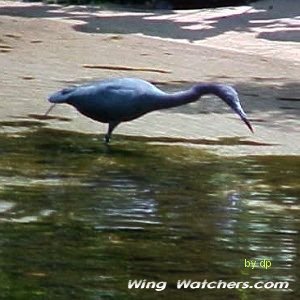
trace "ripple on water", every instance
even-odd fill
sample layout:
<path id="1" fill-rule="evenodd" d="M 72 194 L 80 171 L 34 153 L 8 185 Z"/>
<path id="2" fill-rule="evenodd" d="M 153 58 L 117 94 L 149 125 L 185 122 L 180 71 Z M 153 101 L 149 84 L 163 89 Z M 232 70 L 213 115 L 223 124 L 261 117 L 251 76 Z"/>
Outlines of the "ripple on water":
<path id="1" fill-rule="evenodd" d="M 130 142 L 121 136 L 108 148 L 99 143 L 96 136 L 48 129 L 36 124 L 15 137 L 7 133 L 0 134 L 1 153 L 0 160 L 0 244 L 2 276 L 0 288 L 7 291 L 7 298 L 15 298 L 21 294 L 27 299 L 33 299 L 37 295 L 49 299 L 62 298 L 92 299 L 96 294 L 99 299 L 109 293 L 111 299 L 126 299 L 132 296 L 137 299 L 157 299 L 157 294 L 142 289 L 129 296 L 127 285 L 129 279 L 145 278 L 167 281 L 170 287 L 164 293 L 171 299 L 198 299 L 200 294 L 189 291 L 178 292 L 174 287 L 178 279 L 234 281 L 279 280 L 290 282 L 289 294 L 300 297 L 296 282 L 299 272 L 297 256 L 300 248 L 299 235 L 300 224 L 299 214 L 299 157 L 255 157 L 223 159 L 198 150 L 162 144 L 155 145 L 150 141 L 131 138 Z M 261 291 L 253 290 L 223 290 L 222 295 L 229 299 L 250 299 L 255 298 L 280 299 L 285 295 L 284 291 Z M 243 267 L 244 259 L 262 260 L 267 258 L 273 262 L 270 270 L 259 268 L 253 270 Z M 219 296 L 216 291 L 200 290 L 206 299 L 213 299 Z M 42 274 L 43 281 L 31 274 Z"/>

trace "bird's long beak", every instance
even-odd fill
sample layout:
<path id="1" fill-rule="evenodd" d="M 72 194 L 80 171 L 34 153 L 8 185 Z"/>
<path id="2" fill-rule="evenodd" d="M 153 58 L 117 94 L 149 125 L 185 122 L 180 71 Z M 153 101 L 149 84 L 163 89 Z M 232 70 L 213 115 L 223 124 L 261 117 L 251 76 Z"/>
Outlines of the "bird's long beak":
<path id="1" fill-rule="evenodd" d="M 254 133 L 254 130 L 250 122 L 247 118 L 248 117 L 241 116 L 242 121 L 243 121 L 252 133 Z"/>
<path id="2" fill-rule="evenodd" d="M 56 105 L 56 103 L 54 104 L 52 104 L 49 109 L 45 112 L 44 116 L 47 116 L 52 110 Z"/>
<path id="3" fill-rule="evenodd" d="M 254 133 L 254 130 L 249 120 L 248 119 L 246 114 L 239 103 L 239 104 L 233 107 L 232 107 L 235 112 L 239 115 L 241 119 L 246 125 L 251 132 Z"/>

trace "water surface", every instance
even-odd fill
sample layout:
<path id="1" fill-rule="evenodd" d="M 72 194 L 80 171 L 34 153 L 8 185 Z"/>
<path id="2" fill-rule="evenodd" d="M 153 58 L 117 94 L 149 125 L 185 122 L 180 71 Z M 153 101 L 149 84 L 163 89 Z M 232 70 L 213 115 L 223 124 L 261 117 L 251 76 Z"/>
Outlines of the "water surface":
<path id="1" fill-rule="evenodd" d="M 297 286 L 299 275 L 299 209 L 299 177 L 300 157 L 264 157 L 222 158 L 203 151 L 141 139 L 118 136 L 109 147 L 104 146 L 99 136 L 50 129 L 43 126 L 44 122 L 19 120 L 1 123 L 0 150 L 0 281 L 1 299 L 217 299 L 296 299 L 300 296 Z M 225 289 L 221 290 L 195 289 L 177 290 L 176 281 L 189 278 L 194 281 L 212 280 L 235 281 L 289 281 L 289 290 Z M 167 282 L 167 288 L 161 292 L 143 289 L 128 290 L 128 280 L 141 279 Z M 271 268 L 245 268 L 244 259 L 260 261 L 266 259 L 272 262 Z"/>

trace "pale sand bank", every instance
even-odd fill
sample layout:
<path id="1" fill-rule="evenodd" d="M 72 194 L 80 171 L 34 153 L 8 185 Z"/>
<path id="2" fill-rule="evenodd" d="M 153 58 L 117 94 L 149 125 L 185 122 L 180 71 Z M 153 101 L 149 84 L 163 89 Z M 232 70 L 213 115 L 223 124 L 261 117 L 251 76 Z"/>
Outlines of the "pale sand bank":
<path id="1" fill-rule="evenodd" d="M 253 7 L 229 8 L 199 11 L 179 11 L 175 13 L 111 11 L 88 7 L 66 7 L 14 2 L 0 2 L 0 115 L 2 120 L 11 119 L 18 115 L 26 118 L 29 113 L 41 114 L 49 107 L 45 99 L 50 92 L 70 84 L 109 77 L 126 76 L 135 76 L 156 82 L 168 84 L 160 87 L 169 89 L 187 86 L 199 81 L 217 81 L 231 83 L 239 90 L 243 104 L 256 130 L 254 135 L 250 134 L 240 121 L 217 99 L 205 99 L 194 104 L 172 110 L 153 113 L 133 122 L 121 125 L 114 133 L 119 134 L 154 137 L 169 137 L 171 142 L 181 141 L 184 145 L 207 148 L 225 155 L 264 155 L 268 154 L 285 155 L 300 155 L 299 114 L 300 110 L 299 61 L 299 19 L 296 15 L 299 8 L 293 6 L 293 1 L 286 1 L 286 6 L 275 6 L 280 0 L 257 2 Z M 81 116 L 71 107 L 59 106 L 53 114 L 73 118 L 72 122 L 49 121 L 49 126 L 79 131 L 104 133 L 106 126 L 89 120 Z M 114 66 L 114 69 L 87 68 L 86 65 Z M 232 138 L 227 146 L 221 138 Z M 274 5 L 272 11 L 268 8 L 273 1 Z M 119 71 L 118 66 L 127 67 Z"/>

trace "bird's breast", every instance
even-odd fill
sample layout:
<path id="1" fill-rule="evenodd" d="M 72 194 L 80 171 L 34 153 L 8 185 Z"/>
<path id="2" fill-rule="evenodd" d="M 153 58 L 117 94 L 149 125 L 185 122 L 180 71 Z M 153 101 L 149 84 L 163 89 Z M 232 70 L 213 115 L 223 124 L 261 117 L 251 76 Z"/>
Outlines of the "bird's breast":
<path id="1" fill-rule="evenodd" d="M 86 116 L 94 120 L 105 123 L 113 122 L 123 122 L 132 120 L 137 118 L 153 110 L 153 105 L 149 99 L 149 97 L 145 97 L 142 95 L 121 96 L 119 95 L 114 97 L 102 95 L 103 96 L 97 95 L 97 97 L 88 97 L 84 98 L 82 97 L 78 100 L 74 99 L 68 103 L 72 105 L 81 113 Z"/>

